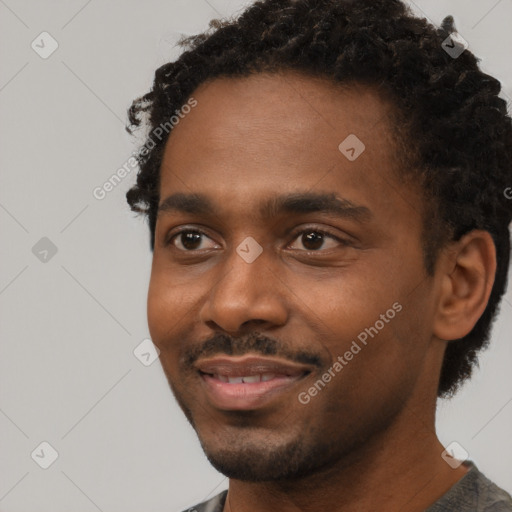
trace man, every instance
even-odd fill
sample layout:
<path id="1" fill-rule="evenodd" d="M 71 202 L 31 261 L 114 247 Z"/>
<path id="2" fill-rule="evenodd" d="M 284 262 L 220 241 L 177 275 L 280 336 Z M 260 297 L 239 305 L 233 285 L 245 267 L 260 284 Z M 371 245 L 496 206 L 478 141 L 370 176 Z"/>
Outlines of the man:
<path id="1" fill-rule="evenodd" d="M 505 289 L 510 249 L 508 226 L 512 211 L 505 189 L 512 183 L 512 128 L 497 80 L 479 71 L 476 59 L 453 33 L 453 20 L 448 16 L 439 30 L 411 14 L 399 0 L 265 0 L 254 3 L 236 20 L 212 23 L 211 31 L 184 41 L 188 47 L 178 60 L 158 68 L 152 90 L 131 105 L 129 132 L 146 120 L 150 132 L 138 156 L 140 167 L 136 185 L 126 195 L 132 210 L 148 214 L 153 262 L 148 298 L 148 325 L 171 389 L 213 466 L 229 478 L 229 490 L 189 510 L 234 512 L 303 511 L 511 511 L 512 498 L 481 474 L 473 462 L 452 459 L 435 435 L 436 398 L 451 396 L 470 375 L 479 350 L 488 344 L 491 323 Z"/>

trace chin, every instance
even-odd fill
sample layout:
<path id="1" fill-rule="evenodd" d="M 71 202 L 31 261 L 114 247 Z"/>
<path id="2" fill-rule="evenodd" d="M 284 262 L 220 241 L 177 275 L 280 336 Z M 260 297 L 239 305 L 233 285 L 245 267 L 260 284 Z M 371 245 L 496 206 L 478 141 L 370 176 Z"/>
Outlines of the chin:
<path id="1" fill-rule="evenodd" d="M 332 443 L 326 444 L 315 443 L 315 446 L 307 446 L 301 437 L 287 441 L 271 440 L 269 435 L 261 436 L 259 441 L 252 439 L 250 435 L 237 433 L 236 439 L 224 439 L 220 447 L 218 437 L 214 444 L 200 439 L 202 447 L 208 460 L 216 470 L 231 479 L 254 482 L 275 481 L 289 481 L 304 478 L 333 464 L 333 448 Z"/>

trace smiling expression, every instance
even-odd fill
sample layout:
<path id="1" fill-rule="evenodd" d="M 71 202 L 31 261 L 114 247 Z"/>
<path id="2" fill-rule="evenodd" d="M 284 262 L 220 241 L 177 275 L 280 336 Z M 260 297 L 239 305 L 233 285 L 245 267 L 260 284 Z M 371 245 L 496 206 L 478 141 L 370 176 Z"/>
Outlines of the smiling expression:
<path id="1" fill-rule="evenodd" d="M 345 88 L 290 72 L 277 75 L 257 74 L 246 78 L 218 78 L 202 85 L 193 93 L 199 105 L 174 128 L 167 142 L 161 170 L 160 200 L 148 301 L 148 321 L 153 342 L 160 350 L 160 361 L 175 397 L 197 433 L 207 457 L 218 470 L 234 478 L 253 480 L 293 478 L 339 463 L 400 421 L 415 422 L 420 429 L 423 418 L 411 413 L 420 403 L 435 402 L 442 350 L 431 342 L 436 289 L 435 278 L 427 277 L 423 263 L 421 193 L 399 182 L 395 173 L 399 160 L 388 115 L 392 106 L 367 87 Z M 339 147 L 351 134 L 365 146 L 352 161 Z M 353 344 L 362 332 L 373 333 L 357 352 Z M 401 311 L 384 323 L 381 318 L 397 302 Z M 340 368 L 334 364 L 350 350 L 354 355 Z M 307 405 L 297 399 L 317 384 Z"/>

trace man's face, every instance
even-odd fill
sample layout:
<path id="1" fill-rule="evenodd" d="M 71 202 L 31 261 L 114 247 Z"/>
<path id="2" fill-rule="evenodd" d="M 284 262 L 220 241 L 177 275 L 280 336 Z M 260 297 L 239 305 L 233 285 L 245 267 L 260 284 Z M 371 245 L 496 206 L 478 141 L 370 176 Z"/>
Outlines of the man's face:
<path id="1" fill-rule="evenodd" d="M 152 340 L 160 350 L 161 363 L 177 401 L 197 432 L 206 455 L 217 469 L 232 478 L 258 480 L 292 478 L 325 469 L 357 452 L 358 448 L 401 421 L 422 430 L 422 413 L 435 398 L 441 356 L 439 346 L 431 342 L 437 282 L 424 274 L 421 233 L 421 196 L 395 179 L 396 156 L 387 114 L 390 107 L 366 88 L 342 90 L 327 82 L 288 73 L 236 79 L 220 78 L 201 86 L 192 94 L 199 104 L 175 127 L 167 143 L 161 173 L 160 204 L 175 194 L 199 194 L 209 201 L 212 213 L 192 202 L 169 201 L 157 218 L 153 264 L 148 297 L 148 320 Z M 260 210 L 268 201 L 293 195 L 295 200 L 265 216 Z M 314 197 L 324 195 L 339 200 L 340 210 L 325 211 Z M 241 373 L 260 382 L 240 382 Z"/>

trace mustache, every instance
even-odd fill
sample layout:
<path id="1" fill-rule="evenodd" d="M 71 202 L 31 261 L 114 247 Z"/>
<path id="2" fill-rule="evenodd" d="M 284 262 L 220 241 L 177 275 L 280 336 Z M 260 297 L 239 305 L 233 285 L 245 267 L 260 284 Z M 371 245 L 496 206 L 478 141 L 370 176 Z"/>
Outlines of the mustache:
<path id="1" fill-rule="evenodd" d="M 216 355 L 224 355 L 241 356 L 249 353 L 253 354 L 255 353 L 264 356 L 274 356 L 283 358 L 296 363 L 316 366 L 321 368 L 322 360 L 318 354 L 304 350 L 292 351 L 281 343 L 258 332 L 253 332 L 246 336 L 241 338 L 235 338 L 223 333 L 216 333 L 210 338 L 199 345 L 193 346 L 185 344 L 183 347 L 183 352 L 180 358 L 181 365 L 189 369 L 193 367 L 194 363 L 200 358 L 210 357 Z"/>

